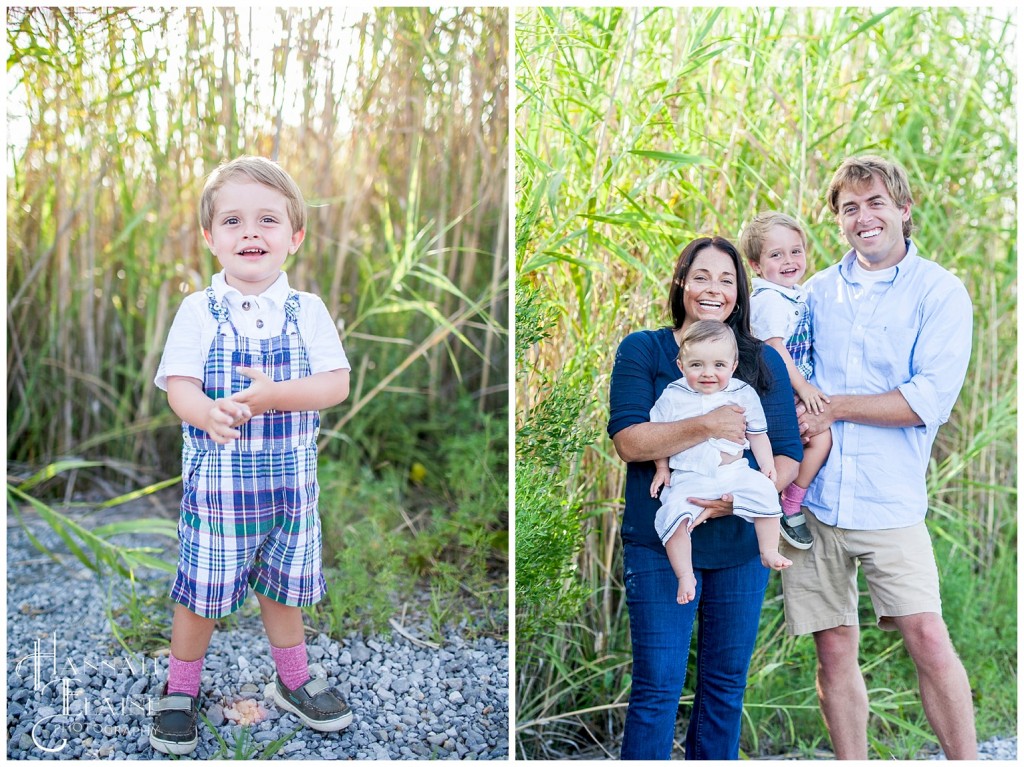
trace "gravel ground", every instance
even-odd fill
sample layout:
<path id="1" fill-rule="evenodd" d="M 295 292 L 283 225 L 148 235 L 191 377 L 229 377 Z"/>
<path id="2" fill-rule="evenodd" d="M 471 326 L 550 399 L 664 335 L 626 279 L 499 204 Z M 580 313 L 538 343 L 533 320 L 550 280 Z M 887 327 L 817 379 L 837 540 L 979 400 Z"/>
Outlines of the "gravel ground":
<path id="1" fill-rule="evenodd" d="M 354 723 L 341 733 L 319 733 L 304 727 L 292 714 L 278 711 L 262 692 L 275 675 L 267 641 L 256 611 L 244 607 L 234 629 L 215 632 L 204 666 L 202 709 L 214 728 L 200 724 L 200 742 L 193 758 L 233 758 L 238 742 L 248 759 L 260 755 L 274 742 L 298 730 L 277 752 L 277 759 L 508 759 L 508 644 L 488 637 L 465 639 L 452 627 L 442 647 L 425 646 L 430 636 L 429 620 L 407 619 L 390 636 L 353 634 L 338 642 L 322 634 L 307 637 L 313 677 L 326 677 L 344 696 L 355 713 Z M 8 526 L 8 707 L 8 758 L 13 759 L 167 759 L 148 745 L 149 707 L 158 698 L 166 678 L 167 654 L 152 657 L 126 652 L 113 641 L 103 604 L 108 585 L 68 556 L 61 566 L 41 556 L 18 526 Z M 139 593 L 167 594 L 170 579 L 163 574 L 139 587 Z M 54 551 L 66 550 L 44 524 L 32 530 Z M 253 713 L 266 718 L 245 730 L 242 725 Z"/>
<path id="2" fill-rule="evenodd" d="M 1010 736 L 1008 737 L 991 739 L 979 744 L 979 760 L 1017 760 L 1017 736 Z M 934 760 L 945 760 L 945 755 L 941 753 L 927 758 Z"/>

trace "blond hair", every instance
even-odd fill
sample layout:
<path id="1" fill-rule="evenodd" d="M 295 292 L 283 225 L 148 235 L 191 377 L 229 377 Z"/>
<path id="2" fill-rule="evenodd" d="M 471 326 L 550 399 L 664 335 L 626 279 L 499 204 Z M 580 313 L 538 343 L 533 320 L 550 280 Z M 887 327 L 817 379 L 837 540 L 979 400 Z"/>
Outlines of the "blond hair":
<path id="1" fill-rule="evenodd" d="M 839 212 L 838 199 L 841 192 L 849 188 L 862 188 L 870 183 L 873 177 L 878 177 L 883 183 L 889 195 L 897 207 L 901 207 L 913 204 L 908 177 L 905 169 L 897 163 L 876 155 L 864 155 L 846 159 L 835 172 L 828 189 L 826 198 L 830 211 L 837 216 Z M 912 214 L 903 224 L 903 236 L 908 239 L 913 229 Z"/>
<path id="2" fill-rule="evenodd" d="M 199 213 L 201 227 L 205 232 L 212 228 L 216 194 L 225 183 L 241 177 L 250 181 L 262 184 L 281 193 L 286 199 L 290 224 L 295 232 L 306 229 L 306 208 L 301 191 L 293 179 L 275 162 L 263 157 L 244 155 L 221 165 L 208 176 L 202 192 Z"/>
<path id="3" fill-rule="evenodd" d="M 796 219 L 784 213 L 778 212 L 764 212 L 756 215 L 744 229 L 740 238 L 740 249 L 747 261 L 753 264 L 759 264 L 767 234 L 773 226 L 782 226 L 796 232 L 800 237 L 805 249 L 807 244 L 806 234 Z"/>
<path id="4" fill-rule="evenodd" d="M 698 320 L 689 325 L 683 333 L 680 339 L 679 350 L 676 359 L 683 360 L 688 346 L 709 341 L 729 341 L 733 350 L 734 360 L 738 360 L 738 348 L 735 334 L 732 328 L 727 324 L 718 320 Z"/>

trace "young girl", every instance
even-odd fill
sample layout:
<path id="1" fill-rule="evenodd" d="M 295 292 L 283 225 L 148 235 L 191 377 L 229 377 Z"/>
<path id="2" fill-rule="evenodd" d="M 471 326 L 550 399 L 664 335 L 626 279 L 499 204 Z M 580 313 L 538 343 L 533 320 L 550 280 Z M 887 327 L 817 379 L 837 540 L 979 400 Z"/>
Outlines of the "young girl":
<path id="1" fill-rule="evenodd" d="M 661 495 L 662 504 L 655 517 L 655 526 L 678 581 L 677 602 L 684 605 L 695 597 L 696 586 L 691 554 L 689 526 L 702 509 L 686 498 L 718 498 L 726 493 L 733 494 L 733 513 L 754 523 L 763 566 L 777 570 L 790 566 L 792 561 L 780 555 L 778 550 L 780 509 L 775 484 L 776 471 L 763 408 L 753 388 L 732 376 L 738 364 L 738 348 L 733 330 L 725 323 L 715 320 L 701 320 L 692 324 L 681 337 L 677 361 L 683 377 L 667 386 L 650 412 L 650 422 L 669 422 L 704 414 L 729 403 L 746 408 L 746 444 L 742 445 L 720 439 L 711 439 L 667 458 L 655 460 L 656 472 L 650 488 L 652 498 Z M 742 456 L 748 444 L 761 470 L 755 471 Z"/>
<path id="2" fill-rule="evenodd" d="M 806 271 L 806 236 L 800 225 L 791 217 L 781 213 L 771 212 L 757 215 L 741 234 L 741 250 L 757 276 L 752 281 L 751 306 L 751 328 L 754 335 L 777 350 L 785 362 L 794 392 L 810 412 L 818 414 L 830 399 L 808 381 L 812 372 L 812 330 L 802 288 L 799 283 Z M 826 431 L 813 437 L 806 446 L 797 478 L 781 494 L 782 515 L 781 534 L 795 548 L 806 550 L 813 546 L 813 539 L 806 525 L 801 505 L 809 485 L 827 459 L 831 448 L 831 433 Z"/>
<path id="3" fill-rule="evenodd" d="M 158 705 L 149 741 L 157 751 L 172 754 L 191 754 L 198 742 L 198 700 L 203 661 L 216 621 L 240 608 L 251 586 L 258 600 L 278 675 L 267 694 L 313 729 L 336 732 L 352 722 L 350 708 L 324 680 L 309 676 L 301 608 L 319 601 L 326 589 L 322 570 L 316 465 L 319 410 L 341 403 L 348 395 L 350 367 L 333 321 L 320 298 L 293 290 L 281 268 L 286 258 L 297 251 L 305 236 L 305 204 L 296 183 L 275 162 L 247 155 L 218 168 L 208 179 L 201 198 L 200 222 L 207 245 L 223 267 L 205 291 L 187 296 L 174 319 L 155 382 L 167 392 L 170 405 L 183 422 L 183 495 L 179 525 L 179 564 L 170 597 L 175 601 L 167 685 Z"/>

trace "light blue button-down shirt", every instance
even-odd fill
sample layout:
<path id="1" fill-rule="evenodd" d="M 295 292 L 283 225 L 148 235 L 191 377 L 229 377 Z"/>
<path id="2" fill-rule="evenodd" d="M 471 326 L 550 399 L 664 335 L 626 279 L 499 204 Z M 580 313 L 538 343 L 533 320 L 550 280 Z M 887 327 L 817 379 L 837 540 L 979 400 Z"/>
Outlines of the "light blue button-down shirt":
<path id="1" fill-rule="evenodd" d="M 938 264 L 919 257 L 914 243 L 908 240 L 908 253 L 895 268 L 892 279 L 871 285 L 855 283 L 851 268 L 856 255 L 852 250 L 837 264 L 815 275 L 805 286 L 814 334 L 812 382 L 827 394 L 879 394 L 898 389 L 924 424 L 918 427 L 896 428 L 837 422 L 831 426 L 833 444 L 829 459 L 810 486 L 804 503 L 821 522 L 847 529 L 876 530 L 906 527 L 924 520 L 928 505 L 925 476 L 938 427 L 947 421 L 965 378 L 971 351 L 973 314 L 969 295 L 960 280 Z"/>

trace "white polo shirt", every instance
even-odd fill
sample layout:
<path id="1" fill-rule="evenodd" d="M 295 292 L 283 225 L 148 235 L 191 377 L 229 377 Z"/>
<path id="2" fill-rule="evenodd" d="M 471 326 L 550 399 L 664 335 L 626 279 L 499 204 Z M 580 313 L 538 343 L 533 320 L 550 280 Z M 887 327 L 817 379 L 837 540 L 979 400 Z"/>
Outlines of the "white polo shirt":
<path id="1" fill-rule="evenodd" d="M 156 386 L 165 392 L 168 376 L 185 376 L 203 381 L 206 358 L 219 324 L 210 312 L 205 291 L 198 291 L 185 297 L 173 321 L 155 379 Z M 223 272 L 214 275 L 211 285 L 218 300 L 226 304 L 232 322 L 240 335 L 251 338 L 264 339 L 279 335 L 285 321 L 284 305 L 290 291 L 286 273 L 282 271 L 276 281 L 263 293 L 257 296 L 243 296 L 240 291 L 227 284 Z M 322 300 L 314 294 L 298 291 L 299 298 L 298 329 L 307 348 L 312 374 L 351 368 L 341 342 L 336 325 Z"/>

